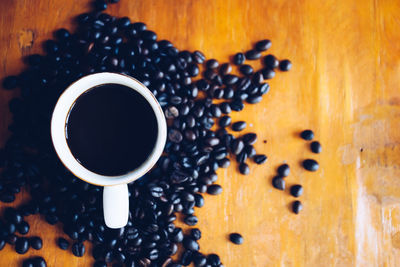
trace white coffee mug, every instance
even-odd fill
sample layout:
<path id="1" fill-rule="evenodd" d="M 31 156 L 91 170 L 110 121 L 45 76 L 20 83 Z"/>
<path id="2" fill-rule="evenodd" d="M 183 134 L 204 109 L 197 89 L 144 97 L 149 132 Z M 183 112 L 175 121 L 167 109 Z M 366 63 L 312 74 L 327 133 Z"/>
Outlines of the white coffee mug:
<path id="1" fill-rule="evenodd" d="M 54 109 L 51 122 L 51 134 L 52 140 L 55 150 L 63 164 L 77 177 L 87 182 L 95 185 L 104 186 L 103 193 L 103 207 L 105 223 L 109 228 L 118 228 L 123 227 L 127 224 L 129 213 L 129 208 L 128 189 L 127 184 L 141 177 L 152 168 L 162 154 L 166 140 L 167 132 L 166 121 L 162 109 L 154 96 L 147 87 L 132 77 L 120 74 L 106 72 L 102 73 L 92 74 L 84 77 L 71 84 L 62 94 L 59 98 Z M 139 93 L 148 101 L 154 112 L 157 121 L 158 129 L 158 134 L 154 148 L 145 161 L 137 168 L 123 175 L 115 176 L 106 176 L 95 173 L 89 170 L 76 160 L 68 147 L 66 135 L 66 123 L 71 109 L 77 98 L 88 90 L 96 86 L 110 83 L 124 85 Z"/>

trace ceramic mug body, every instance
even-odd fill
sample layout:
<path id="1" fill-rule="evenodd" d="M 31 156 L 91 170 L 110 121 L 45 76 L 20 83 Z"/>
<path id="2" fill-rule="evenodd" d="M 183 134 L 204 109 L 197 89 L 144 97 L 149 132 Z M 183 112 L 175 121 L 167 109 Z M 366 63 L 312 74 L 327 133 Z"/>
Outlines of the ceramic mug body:
<path id="1" fill-rule="evenodd" d="M 106 225 L 111 228 L 119 228 L 125 226 L 128 220 L 129 208 L 128 191 L 127 184 L 141 177 L 151 169 L 162 154 L 166 140 L 167 132 L 166 121 L 162 109 L 153 94 L 145 86 L 135 79 L 125 75 L 107 72 L 103 73 L 92 74 L 84 77 L 71 84 L 62 94 L 58 100 L 54 109 L 51 122 L 51 134 L 53 145 L 58 156 L 67 169 L 68 169 L 77 177 L 87 182 L 95 185 L 104 186 L 103 197 L 103 203 L 104 217 Z M 124 85 L 141 94 L 151 106 L 157 120 L 158 130 L 157 138 L 153 149 L 146 160 L 137 168 L 123 175 L 117 176 L 106 176 L 95 173 L 89 170 L 75 159 L 67 144 L 66 129 L 66 124 L 70 110 L 78 97 L 90 89 L 96 86 L 109 83 Z M 138 153 L 136 150 L 131 153 Z"/>

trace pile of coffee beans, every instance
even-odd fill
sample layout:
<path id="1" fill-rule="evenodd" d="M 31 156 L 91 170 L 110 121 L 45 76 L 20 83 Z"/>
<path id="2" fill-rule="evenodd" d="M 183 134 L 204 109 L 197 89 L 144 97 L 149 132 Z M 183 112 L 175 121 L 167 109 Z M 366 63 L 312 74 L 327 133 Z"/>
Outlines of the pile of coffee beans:
<path id="1" fill-rule="evenodd" d="M 249 158 L 257 164 L 264 164 L 268 158 L 262 154 L 257 154 L 253 146 L 257 139 L 256 133 L 247 133 L 236 138 L 227 131 L 232 122 L 229 113 L 243 110 L 245 103 L 252 104 L 258 103 L 269 90 L 269 84 L 264 80 L 274 77 L 278 67 L 284 71 L 290 70 L 291 64 L 288 60 L 279 61 L 271 54 L 263 56 L 263 52 L 272 46 L 269 40 L 259 41 L 252 50 L 234 55 L 233 61 L 241 75 L 231 74 L 233 67 L 229 62 L 221 64 L 215 59 L 207 60 L 201 51 L 181 51 L 168 40 L 158 40 L 156 33 L 148 29 L 145 23 L 131 21 L 128 17 L 117 18 L 103 12 L 107 7 L 107 3 L 101 0 L 95 2 L 95 12 L 81 14 L 77 18 L 77 27 L 74 33 L 62 28 L 55 32 L 55 38 L 44 43 L 45 54 L 34 54 L 27 57 L 28 66 L 20 75 L 6 77 L 3 81 L 3 89 L 10 90 L 19 87 L 22 95 L 8 102 L 13 121 L 9 126 L 11 136 L 0 153 L 0 166 L 2 170 L 0 181 L 0 202 L 11 203 L 24 186 L 32 198 L 17 208 L 7 208 L 0 220 L 0 250 L 7 243 L 15 247 L 16 253 L 25 254 L 30 247 L 41 250 L 42 242 L 40 238 L 22 236 L 29 234 L 29 225 L 23 218 L 40 213 L 48 224 L 53 225 L 60 222 L 70 241 L 60 238 L 54 241 L 62 250 L 70 249 L 77 258 L 89 253 L 97 260 L 94 266 L 106 266 L 109 262 L 119 266 L 185 266 L 193 262 L 197 266 L 223 266 L 217 254 L 203 255 L 197 242 L 201 237 L 200 230 L 194 229 L 187 235 L 173 223 L 177 218 L 176 213 L 183 213 L 186 225 L 195 226 L 198 221 L 194 208 L 204 206 L 203 192 L 215 195 L 221 194 L 223 188 L 217 184 L 217 168 L 228 168 L 232 154 L 238 163 L 241 174 L 249 174 Z M 129 184 L 130 200 L 129 220 L 127 226 L 116 230 L 107 228 L 104 223 L 102 208 L 102 188 L 84 182 L 77 178 L 65 168 L 56 155 L 50 138 L 50 122 L 53 109 L 58 98 L 71 83 L 86 75 L 104 71 L 121 73 L 135 77 L 151 90 L 164 110 L 168 125 L 168 139 L 162 156 L 152 171 L 133 183 Z M 25 260 L 24 266 L 47 266 L 43 258 L 38 257 Z M 261 59 L 265 66 L 257 72 L 245 61 Z M 246 126 L 246 121 L 232 123 L 231 130 L 242 131 Z M 183 244 L 184 253 L 176 262 L 170 258 L 177 253 L 179 243 Z M 93 251 L 86 251 L 84 242 L 94 243 Z M 236 236 L 236 243 L 243 242 Z M 213 99 L 220 100 L 218 104 Z"/>

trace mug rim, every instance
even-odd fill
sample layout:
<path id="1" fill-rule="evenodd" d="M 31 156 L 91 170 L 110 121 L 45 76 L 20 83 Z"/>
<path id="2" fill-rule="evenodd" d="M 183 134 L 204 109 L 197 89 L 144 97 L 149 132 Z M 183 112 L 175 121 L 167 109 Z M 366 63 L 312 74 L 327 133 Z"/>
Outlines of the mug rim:
<path id="1" fill-rule="evenodd" d="M 80 78 L 68 86 L 60 96 L 57 101 L 52 114 L 51 123 L 51 136 L 52 142 L 58 157 L 66 168 L 78 178 L 92 184 L 100 186 L 109 186 L 129 183 L 141 177 L 149 171 L 154 165 L 162 154 L 166 141 L 167 131 L 166 120 L 162 109 L 156 98 L 146 86 L 136 79 L 130 76 L 123 74 L 107 72 L 90 74 Z M 123 175 L 111 176 L 102 175 L 89 170 L 80 163 L 73 155 L 67 143 L 66 130 L 66 125 L 69 114 L 76 100 L 84 93 L 96 86 L 110 83 L 124 85 L 134 90 L 145 98 L 152 108 L 156 118 L 158 127 L 157 138 L 153 149 L 145 161 L 139 166 Z"/>

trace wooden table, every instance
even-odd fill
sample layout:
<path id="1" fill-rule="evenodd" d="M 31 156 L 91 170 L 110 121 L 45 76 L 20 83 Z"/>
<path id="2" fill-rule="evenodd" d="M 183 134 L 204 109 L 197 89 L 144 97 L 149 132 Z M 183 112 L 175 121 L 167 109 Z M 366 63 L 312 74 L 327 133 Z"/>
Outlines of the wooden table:
<path id="1" fill-rule="evenodd" d="M 206 196 L 206 205 L 196 211 L 203 234 L 200 244 L 202 253 L 219 253 L 225 266 L 400 266 L 400 109 L 400 2 L 395 0 L 367 1 L 328 0 L 292 1 L 272 0 L 268 1 L 256 0 L 148 0 L 144 1 L 122 0 L 120 4 L 111 6 L 108 11 L 112 14 L 122 16 L 128 15 L 133 21 L 143 21 L 163 39 L 170 39 L 179 49 L 202 50 L 210 58 L 226 61 L 235 52 L 248 50 L 258 39 L 269 38 L 274 42 L 270 52 L 281 58 L 291 58 L 294 67 L 289 73 L 280 73 L 270 82 L 272 90 L 259 105 L 247 105 L 243 112 L 233 115 L 234 120 L 245 119 L 252 125 L 246 130 L 258 132 L 260 141 L 256 145 L 257 150 L 269 155 L 268 164 L 260 166 L 251 165 L 251 176 L 240 175 L 235 164 L 228 169 L 219 171 L 219 183 L 225 188 L 221 196 Z M 89 1 L 73 0 L 49 0 L 45 1 L 1 0 L 0 5 L 0 76 L 19 73 L 24 67 L 21 57 L 42 51 L 41 42 L 51 36 L 53 31 L 61 27 L 72 28 L 72 18 L 89 9 Z M 0 266 L 14 266 L 28 255 L 42 255 L 50 266 L 90 266 L 94 259 L 87 252 L 84 258 L 73 257 L 70 251 L 62 251 L 55 246 L 55 238 L 63 234 L 59 227 L 51 227 L 38 216 L 28 218 L 31 225 L 30 235 L 44 236 L 44 248 L 40 251 L 31 251 L 24 256 L 17 255 L 9 245 L 0 253 Z M 298 216 L 289 211 L 294 198 L 288 193 L 273 189 L 271 183 L 276 167 L 283 162 L 291 164 L 291 174 L 287 179 L 287 187 L 296 183 L 303 184 L 305 191 L 301 199 L 305 208 Z M 7 125 L 11 122 L 6 101 L 19 93 L 0 90 L 0 138 L 3 144 L 8 135 Z M 312 128 L 323 146 L 323 153 L 317 156 L 309 151 L 309 144 L 298 137 L 298 132 L 306 128 Z M 317 173 L 310 173 L 300 167 L 301 160 L 309 157 L 317 159 L 322 167 Z M 245 241 L 240 247 L 227 241 L 227 234 L 238 231 L 243 234 Z M 28 196 L 22 192 L 15 204 Z"/>

